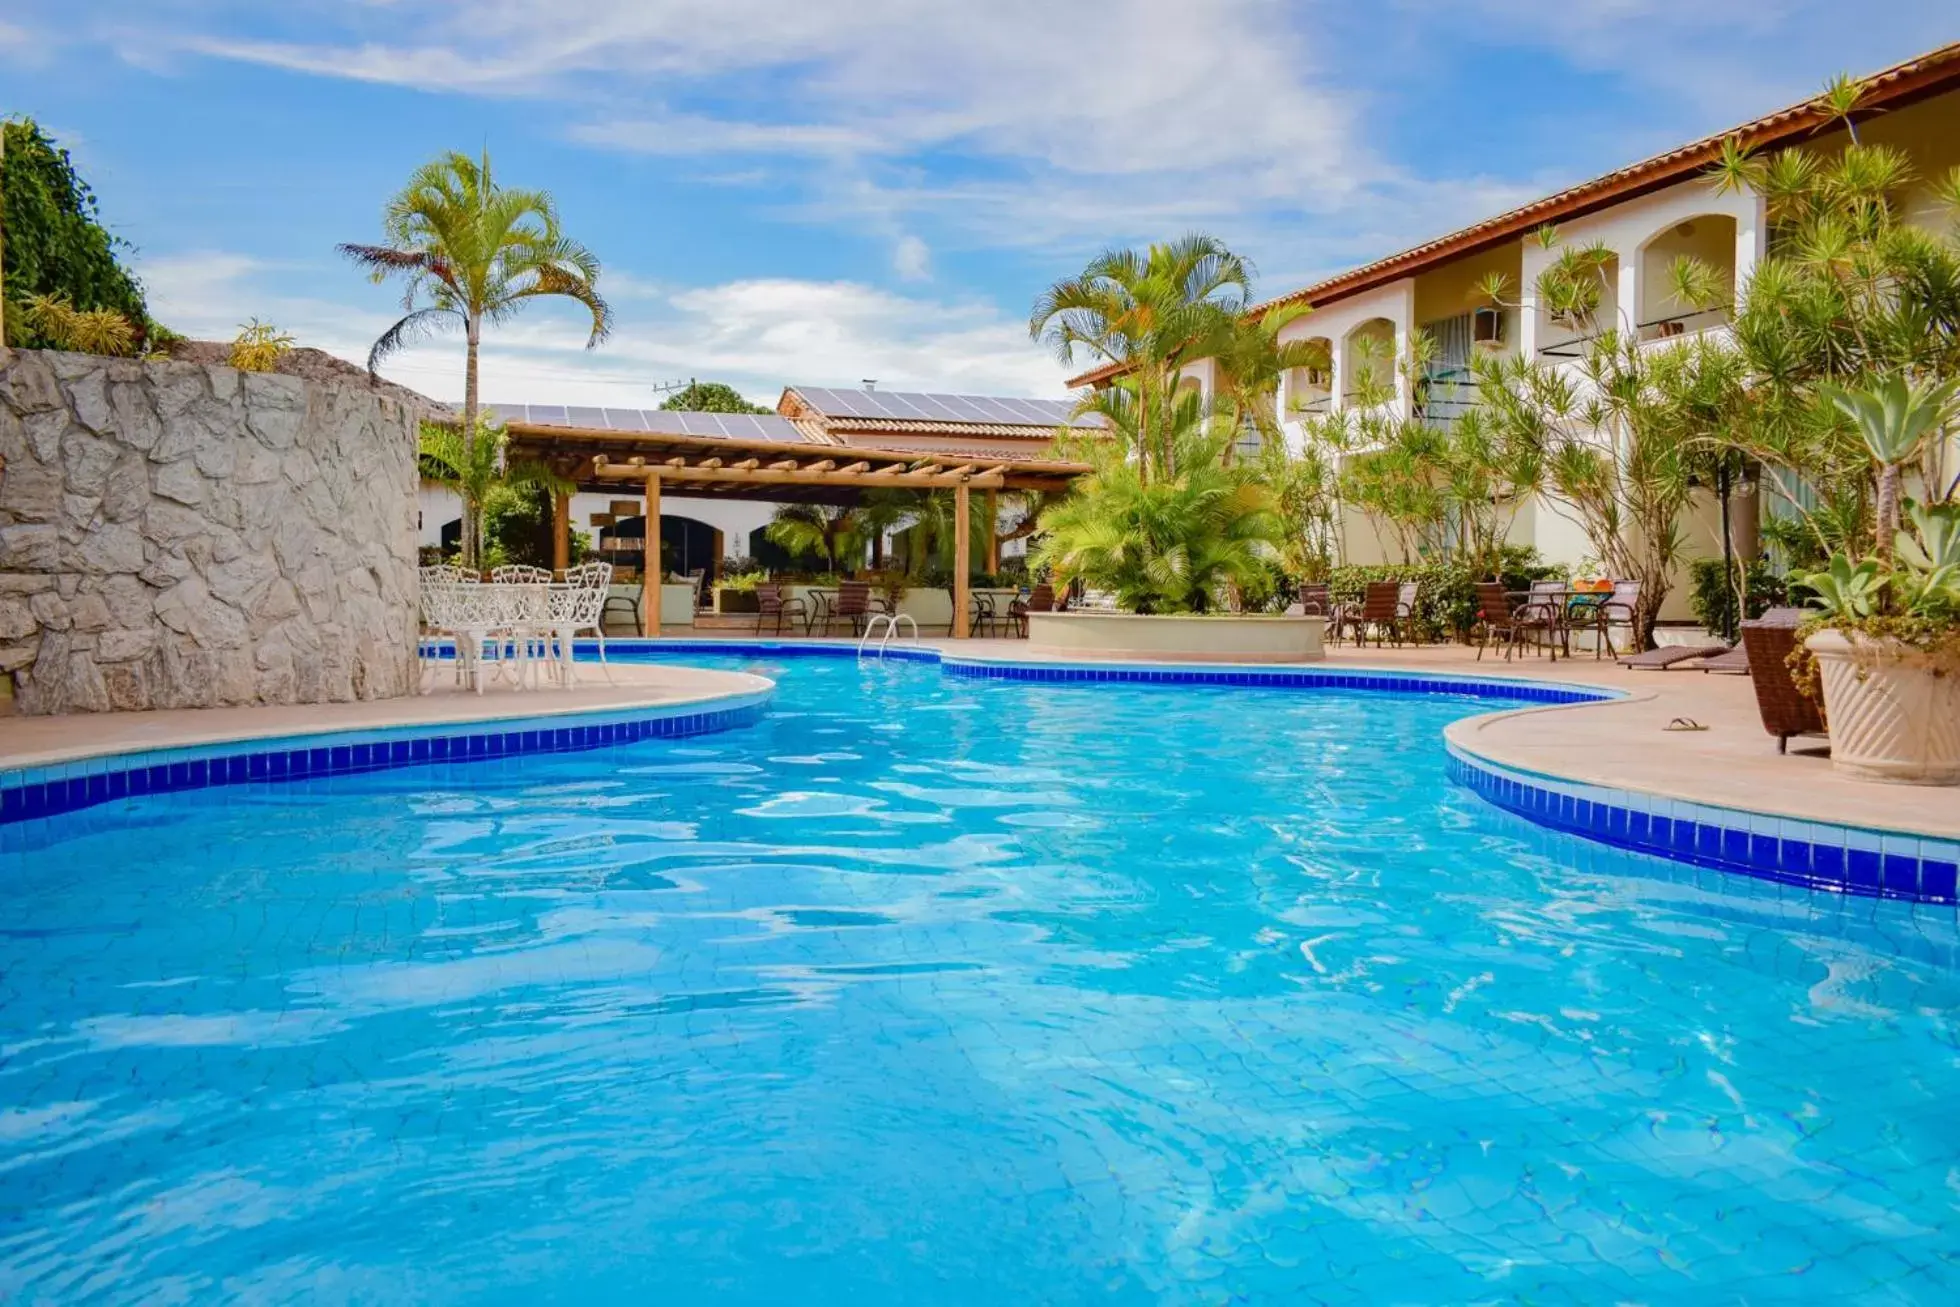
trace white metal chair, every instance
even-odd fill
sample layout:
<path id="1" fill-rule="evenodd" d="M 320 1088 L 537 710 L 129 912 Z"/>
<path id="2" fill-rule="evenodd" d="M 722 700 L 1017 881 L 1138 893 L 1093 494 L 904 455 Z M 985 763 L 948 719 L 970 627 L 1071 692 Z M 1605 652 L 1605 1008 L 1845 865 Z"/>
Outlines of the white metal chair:
<path id="1" fill-rule="evenodd" d="M 550 640 L 554 642 L 557 666 L 563 681 L 568 686 L 575 681 L 574 654 L 575 639 L 580 631 L 591 630 L 596 637 L 602 669 L 608 680 L 612 680 L 606 660 L 602 616 L 613 570 L 609 563 L 593 562 L 566 570 L 564 583 L 551 587 Z"/>

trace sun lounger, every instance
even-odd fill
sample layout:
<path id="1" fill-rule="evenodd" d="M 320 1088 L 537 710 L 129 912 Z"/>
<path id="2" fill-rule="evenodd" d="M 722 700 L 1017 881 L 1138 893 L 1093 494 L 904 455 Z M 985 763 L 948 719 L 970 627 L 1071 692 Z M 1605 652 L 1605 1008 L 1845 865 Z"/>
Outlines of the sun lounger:
<path id="1" fill-rule="evenodd" d="M 1730 646 L 1719 644 L 1705 646 L 1662 646 L 1651 650 L 1619 656 L 1616 660 L 1620 665 L 1631 669 L 1664 670 L 1676 664 L 1728 653 Z"/>
<path id="2" fill-rule="evenodd" d="M 1746 645 L 1739 643 L 1734 647 L 1725 652 L 1706 659 L 1699 664 L 1698 669 L 1704 672 L 1727 674 L 1749 674 L 1749 663 Z"/>

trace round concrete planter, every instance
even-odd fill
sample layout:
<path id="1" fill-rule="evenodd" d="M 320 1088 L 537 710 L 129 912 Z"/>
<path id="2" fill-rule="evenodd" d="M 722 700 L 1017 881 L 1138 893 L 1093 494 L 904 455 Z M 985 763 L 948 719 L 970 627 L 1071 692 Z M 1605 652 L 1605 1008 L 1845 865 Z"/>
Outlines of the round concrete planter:
<path id="1" fill-rule="evenodd" d="M 1301 663 L 1322 660 L 1324 619 L 1316 616 L 1296 617 L 1257 615 L 1149 615 L 1091 612 L 1029 613 L 1029 652 L 1036 655 L 1077 658 L 1246 663 Z"/>
<path id="2" fill-rule="evenodd" d="M 1901 784 L 1960 785 L 1960 677 L 1936 674 L 1925 655 L 1892 640 L 1851 639 L 1833 629 L 1810 635 L 1805 644 L 1819 662 L 1834 768 L 1860 778 Z"/>

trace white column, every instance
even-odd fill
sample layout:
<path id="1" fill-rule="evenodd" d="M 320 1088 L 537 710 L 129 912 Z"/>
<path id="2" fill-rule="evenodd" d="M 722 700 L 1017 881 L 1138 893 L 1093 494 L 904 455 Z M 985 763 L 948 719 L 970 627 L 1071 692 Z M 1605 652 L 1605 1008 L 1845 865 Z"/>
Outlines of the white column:
<path id="1" fill-rule="evenodd" d="M 1751 190 L 1736 196 L 1736 244 L 1734 260 L 1734 304 L 1739 307 L 1746 285 L 1766 253 L 1767 220 L 1765 200 Z"/>
<path id="2" fill-rule="evenodd" d="M 1521 243 L 1519 326 L 1518 335 L 1518 349 L 1521 358 L 1531 362 L 1538 357 L 1541 316 L 1535 285 L 1536 280 L 1549 256 L 1548 252 L 1540 248 L 1535 241 L 1524 239 Z"/>
<path id="3" fill-rule="evenodd" d="M 1278 378 L 1275 396 L 1276 420 L 1283 439 L 1289 451 L 1298 455 L 1302 438 L 1299 434 L 1290 411 L 1292 399 L 1292 369 L 1283 369 Z"/>
<path id="4" fill-rule="evenodd" d="M 1392 319 L 1394 334 L 1394 373 L 1397 416 L 1404 418 L 1411 416 L 1413 403 L 1413 388 L 1407 370 L 1412 358 L 1412 340 L 1414 328 L 1414 289 L 1413 278 L 1399 283 Z"/>
<path id="5" fill-rule="evenodd" d="M 1639 325 L 1648 318 L 1642 273 L 1645 250 L 1636 246 L 1630 249 L 1615 248 L 1618 264 L 1616 296 L 1616 310 L 1613 320 L 1599 324 L 1602 330 L 1609 328 L 1619 331 L 1623 337 L 1637 340 L 1640 334 Z"/>
<path id="6" fill-rule="evenodd" d="M 1330 350 L 1331 366 L 1329 411 L 1334 412 L 1344 411 L 1346 407 L 1347 367 L 1346 360 L 1346 338 L 1344 334 L 1336 334 L 1330 338 Z"/>

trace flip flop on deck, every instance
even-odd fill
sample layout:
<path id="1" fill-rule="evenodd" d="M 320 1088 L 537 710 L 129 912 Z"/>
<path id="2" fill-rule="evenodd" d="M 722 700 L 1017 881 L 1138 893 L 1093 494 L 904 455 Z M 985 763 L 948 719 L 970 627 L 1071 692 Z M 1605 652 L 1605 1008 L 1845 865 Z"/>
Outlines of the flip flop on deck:
<path id="1" fill-rule="evenodd" d="M 1615 660 L 1621 665 L 1633 669 L 1664 670 L 1676 664 L 1723 654 L 1729 651 L 1729 646 L 1717 644 L 1709 646 L 1664 646 L 1642 652 L 1621 656 Z"/>

